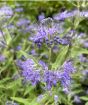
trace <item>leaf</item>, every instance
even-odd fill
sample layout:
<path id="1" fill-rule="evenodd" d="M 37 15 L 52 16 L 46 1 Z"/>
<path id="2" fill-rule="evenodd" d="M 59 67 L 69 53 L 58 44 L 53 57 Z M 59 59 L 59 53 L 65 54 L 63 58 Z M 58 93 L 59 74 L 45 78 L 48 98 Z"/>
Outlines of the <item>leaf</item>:
<path id="1" fill-rule="evenodd" d="M 71 51 L 71 57 L 73 57 L 77 56 L 81 54 L 88 54 L 88 50 L 83 48 L 81 48 L 77 46 L 76 46 L 72 48 Z"/>
<path id="2" fill-rule="evenodd" d="M 19 87 L 21 84 L 21 79 L 17 80 L 14 80 L 14 81 L 7 84 L 7 89 L 13 88 L 14 90 L 14 87 Z"/>
<path id="3" fill-rule="evenodd" d="M 85 105 L 88 105 L 88 102 L 86 102 Z"/>
<path id="4" fill-rule="evenodd" d="M 18 52 L 18 56 L 21 57 L 23 55 L 27 58 L 33 59 L 37 65 L 39 65 L 37 60 L 31 55 L 27 54 L 25 51 L 21 50 Z"/>
<path id="5" fill-rule="evenodd" d="M 30 86 L 28 86 L 25 91 L 24 94 L 24 96 L 31 92 L 35 87 L 33 86 L 28 87 Z"/>
<path id="6" fill-rule="evenodd" d="M 83 96 L 79 98 L 83 100 L 85 101 L 88 101 L 88 96 Z"/>
<path id="7" fill-rule="evenodd" d="M 27 101 L 29 100 L 18 97 L 11 97 L 12 100 L 16 101 L 25 105 L 32 105 Z"/>
<path id="8" fill-rule="evenodd" d="M 0 90 L 3 89 L 7 89 L 4 85 L 0 85 Z"/>
<path id="9" fill-rule="evenodd" d="M 36 99 L 33 99 L 32 102 L 29 102 L 28 99 L 24 99 L 19 97 L 11 97 L 11 99 L 16 101 L 25 105 L 39 105 L 36 101 Z"/>
<path id="10" fill-rule="evenodd" d="M 62 63 L 68 51 L 69 46 L 65 46 L 59 53 L 55 62 L 55 63 L 52 64 L 52 69 L 55 69 L 56 70 Z"/>
<path id="11" fill-rule="evenodd" d="M 11 57 L 6 63 L 6 64 L 0 71 L 0 73 L 7 69 L 10 65 L 12 62 L 13 58 Z"/>
<path id="12" fill-rule="evenodd" d="M 6 78 L 5 78 L 1 80 L 0 79 L 0 84 L 4 84 L 3 83 L 8 81 L 9 80 L 11 79 L 8 77 Z"/>
<path id="13" fill-rule="evenodd" d="M 7 28 L 6 27 L 3 31 L 7 34 L 3 37 L 5 37 L 5 42 L 6 40 L 7 45 L 10 45 L 12 40 L 11 36 Z"/>

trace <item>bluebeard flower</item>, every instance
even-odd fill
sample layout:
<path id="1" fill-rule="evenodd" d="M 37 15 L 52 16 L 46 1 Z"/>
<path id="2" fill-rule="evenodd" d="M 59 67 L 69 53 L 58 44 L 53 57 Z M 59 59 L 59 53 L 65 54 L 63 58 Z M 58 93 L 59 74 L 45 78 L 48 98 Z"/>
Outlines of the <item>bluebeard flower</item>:
<path id="1" fill-rule="evenodd" d="M 40 80 L 40 70 L 38 70 L 35 68 L 35 64 L 33 60 L 32 59 L 28 59 L 25 61 L 18 61 L 17 64 L 22 70 L 22 72 L 21 73 L 25 80 L 25 81 L 30 82 L 31 82 L 32 85 L 36 85 Z"/>
<path id="2" fill-rule="evenodd" d="M 3 34 L 1 30 L 0 33 L 0 38 L 3 37 Z"/>
<path id="3" fill-rule="evenodd" d="M 65 19 L 74 17 L 78 15 L 79 17 L 83 17 L 87 18 L 88 16 L 88 11 L 82 11 L 76 10 L 70 11 L 70 12 L 66 10 L 66 11 L 59 13 L 53 16 L 54 19 L 60 21 L 64 20 Z"/>
<path id="4" fill-rule="evenodd" d="M 76 103 L 81 103 L 80 97 L 76 95 L 75 94 L 73 102 L 74 101 Z"/>
<path id="5" fill-rule="evenodd" d="M 30 38 L 29 36 L 29 40 L 33 41 L 36 45 L 37 44 L 38 47 L 40 48 L 41 47 L 43 43 L 45 43 L 49 46 L 53 45 L 54 43 L 54 38 L 53 40 L 54 36 L 55 36 L 59 34 L 59 32 L 58 27 L 56 23 L 55 24 L 51 21 L 54 21 L 50 18 L 48 18 L 43 20 L 42 20 L 40 25 L 38 25 L 34 31 L 34 34 L 33 32 Z"/>
<path id="6" fill-rule="evenodd" d="M 88 48 L 88 41 L 85 41 L 83 44 L 84 47 L 87 48 Z"/>
<path id="7" fill-rule="evenodd" d="M 43 68 L 44 70 L 48 70 L 48 66 L 47 65 L 44 61 L 40 60 L 39 59 L 39 63 Z"/>
<path id="8" fill-rule="evenodd" d="M 80 13 L 80 17 L 84 17 L 87 18 L 88 16 L 88 11 L 81 11 Z"/>
<path id="9" fill-rule="evenodd" d="M 65 93 L 69 93 L 70 90 L 71 78 L 70 74 L 75 72 L 75 68 L 73 66 L 71 61 L 66 61 L 63 66 L 63 71 L 60 73 L 58 73 L 58 77 L 61 82 L 62 88 L 63 86 L 63 90 Z"/>
<path id="10" fill-rule="evenodd" d="M 88 62 L 88 59 L 81 54 L 79 57 L 80 62 L 86 62 L 84 63 Z"/>
<path id="11" fill-rule="evenodd" d="M 0 62 L 4 62 L 5 60 L 5 56 L 0 54 Z"/>
<path id="12" fill-rule="evenodd" d="M 72 62 L 70 61 L 66 61 L 63 66 L 64 71 L 68 73 L 74 73 L 76 71 L 74 67 L 73 66 Z"/>
<path id="13" fill-rule="evenodd" d="M 88 70 L 83 70 L 82 73 L 84 77 L 87 77 L 88 75 Z"/>
<path id="14" fill-rule="evenodd" d="M 16 48 L 17 51 L 21 50 L 22 48 L 21 44 L 20 46 L 19 44 Z"/>
<path id="15" fill-rule="evenodd" d="M 60 76 L 61 86 L 62 84 L 63 90 L 66 94 L 67 93 L 69 92 L 69 88 L 71 80 L 70 75 L 66 72 L 62 72 L 62 74 Z"/>
<path id="16" fill-rule="evenodd" d="M 18 7 L 13 11 L 18 12 L 23 12 L 23 8 L 22 7 Z"/>
<path id="17" fill-rule="evenodd" d="M 12 32 L 17 29 L 16 28 L 13 24 L 12 24 L 10 24 L 4 27 L 3 25 L 3 28 L 6 28 L 10 31 L 8 32 Z"/>
<path id="18" fill-rule="evenodd" d="M 44 98 L 44 94 L 43 96 L 42 94 L 37 97 L 37 102 L 39 102 Z"/>
<path id="19" fill-rule="evenodd" d="M 57 75 L 55 72 L 48 70 L 47 69 L 44 73 L 44 82 L 46 82 L 46 87 L 49 91 L 52 87 L 52 86 L 56 86 L 57 82 L 58 82 Z"/>
<path id="20" fill-rule="evenodd" d="M 22 19 L 19 19 L 18 23 L 17 21 L 17 26 L 19 27 L 28 25 L 30 22 L 28 19 L 20 18 Z"/>
<path id="21" fill-rule="evenodd" d="M 13 14 L 12 8 L 8 6 L 4 6 L 0 8 L 0 16 L 6 16 L 6 18 L 11 18 L 11 17 Z"/>
<path id="22" fill-rule="evenodd" d="M 57 20 L 63 20 L 67 18 L 73 17 L 74 16 L 76 11 L 70 11 L 72 12 L 65 11 L 63 12 L 62 12 L 53 16 L 54 19 Z"/>
<path id="23" fill-rule="evenodd" d="M 60 49 L 56 46 L 54 46 L 52 50 L 53 50 L 53 53 L 57 53 L 59 50 Z"/>
<path id="24" fill-rule="evenodd" d="M 29 54 L 36 56 L 38 55 L 34 49 L 30 51 Z"/>
<path id="25" fill-rule="evenodd" d="M 45 17 L 44 13 L 41 13 L 38 17 L 39 22 L 40 21 L 44 19 Z"/>
<path id="26" fill-rule="evenodd" d="M 55 105 L 59 104 L 58 103 L 59 98 L 58 95 L 54 95 L 54 99 Z"/>

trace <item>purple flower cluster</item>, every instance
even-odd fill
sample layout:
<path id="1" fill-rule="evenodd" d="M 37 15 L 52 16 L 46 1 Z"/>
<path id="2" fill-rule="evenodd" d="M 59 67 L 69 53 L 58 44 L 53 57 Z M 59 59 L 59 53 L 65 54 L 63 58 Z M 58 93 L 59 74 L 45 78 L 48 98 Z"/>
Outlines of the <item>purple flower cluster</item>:
<path id="1" fill-rule="evenodd" d="M 41 21 L 45 18 L 45 17 L 44 13 L 42 13 L 38 16 L 38 20 Z"/>
<path id="2" fill-rule="evenodd" d="M 21 4 L 17 3 L 16 6 L 16 8 L 14 10 L 16 13 L 23 12 L 24 9 L 23 8 Z"/>
<path id="3" fill-rule="evenodd" d="M 22 26 L 20 27 L 25 26 L 29 24 L 31 22 L 27 19 L 22 18 L 18 20 L 17 25 L 18 27 Z"/>
<path id="4" fill-rule="evenodd" d="M 33 41 L 33 43 L 35 43 L 39 48 L 44 44 L 45 44 L 50 47 L 50 46 L 60 44 L 64 45 L 68 45 L 70 42 L 68 37 L 60 37 L 61 32 L 60 31 L 60 26 L 58 26 L 58 24 L 54 22 L 53 22 L 52 18 L 47 18 L 42 20 L 40 25 L 36 26 L 34 30 L 34 34 L 33 32 L 32 34 L 29 38 L 29 40 Z"/>
<path id="5" fill-rule="evenodd" d="M 39 72 L 43 69 L 41 69 L 36 67 L 34 61 L 32 59 L 28 59 L 25 61 L 20 61 L 16 64 L 19 66 L 22 71 L 21 71 L 23 78 L 24 76 L 25 81 L 27 81 L 31 82 L 32 85 L 35 85 L 40 82 L 44 82 L 46 84 L 46 88 L 49 90 L 54 86 L 56 86 L 58 82 L 61 82 L 61 84 L 63 88 L 64 91 L 67 92 L 69 91 L 69 86 L 71 81 L 71 77 L 70 75 L 72 72 L 73 74 L 75 70 L 73 66 L 71 61 L 65 62 L 63 66 L 63 71 L 54 71 L 46 69 L 45 67 L 46 67 L 45 63 L 41 61 L 38 63 L 43 65 L 41 66 L 44 66 L 42 73 Z M 45 68 L 45 71 L 44 69 Z"/>
<path id="6" fill-rule="evenodd" d="M 88 58 L 87 58 L 81 54 L 79 57 L 80 62 L 88 63 L 86 62 L 88 62 Z"/>
<path id="7" fill-rule="evenodd" d="M 75 72 L 75 68 L 73 66 L 71 61 L 68 61 L 64 63 L 63 67 L 63 71 L 60 75 L 58 74 L 63 88 L 63 91 L 67 93 L 69 92 L 69 87 L 71 83 L 71 79 L 70 74 Z"/>
<path id="8" fill-rule="evenodd" d="M 13 11 L 11 7 L 7 6 L 4 6 L 0 8 L 0 16 L 6 17 L 7 18 L 11 18 L 12 14 L 13 16 Z"/>
<path id="9" fill-rule="evenodd" d="M 77 10 L 69 11 L 66 10 L 66 11 L 56 14 L 53 16 L 53 19 L 60 21 L 64 20 L 68 18 L 72 18 L 76 16 L 77 14 L 79 17 L 83 17 L 87 18 L 88 16 L 88 11 L 81 11 Z"/>
<path id="10" fill-rule="evenodd" d="M 53 87 L 51 86 L 56 86 L 56 85 L 58 81 L 57 75 L 56 72 L 54 72 L 50 70 L 46 71 L 44 73 L 44 82 L 46 82 L 47 89 L 49 90 Z"/>
<path id="11" fill-rule="evenodd" d="M 40 80 L 40 70 L 38 70 L 35 68 L 35 64 L 33 60 L 32 59 L 28 59 L 25 61 L 19 61 L 17 65 L 22 69 L 22 73 L 21 71 L 23 78 L 24 76 L 25 81 L 27 81 L 31 82 L 32 85 L 36 85 Z"/>

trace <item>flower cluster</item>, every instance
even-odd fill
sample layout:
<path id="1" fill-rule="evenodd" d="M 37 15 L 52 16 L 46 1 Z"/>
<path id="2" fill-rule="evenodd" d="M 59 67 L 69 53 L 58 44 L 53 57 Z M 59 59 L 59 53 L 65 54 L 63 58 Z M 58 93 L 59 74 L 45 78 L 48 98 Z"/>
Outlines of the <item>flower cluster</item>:
<path id="1" fill-rule="evenodd" d="M 63 24 L 60 24 L 60 22 L 58 26 L 58 24 L 54 22 L 55 21 L 51 19 L 53 18 L 45 18 L 47 19 L 43 19 L 40 24 L 41 25 L 36 25 L 38 26 L 34 27 L 34 30 L 32 29 L 33 32 L 32 33 L 30 37 L 29 36 L 29 40 L 30 40 L 34 43 L 40 48 L 43 44 L 45 44 L 49 47 L 53 46 L 54 45 L 63 44 L 61 45 L 66 45 L 70 44 L 70 39 L 72 38 L 65 36 L 61 37 L 60 34 L 62 34 L 64 31 Z M 61 32 L 60 28 L 61 30 L 61 25 L 63 30 Z"/>
<path id="2" fill-rule="evenodd" d="M 4 6 L 0 8 L 0 17 L 3 17 L 8 19 L 12 17 L 13 13 L 13 11 L 11 7 L 7 6 Z"/>
<path id="3" fill-rule="evenodd" d="M 65 11 L 54 15 L 53 18 L 54 19 L 58 21 L 62 21 L 68 18 L 72 18 L 76 16 L 77 14 L 79 17 L 83 17 L 87 18 L 88 16 L 88 11 L 80 11 L 78 10 L 68 11 L 67 10 Z"/>
<path id="4" fill-rule="evenodd" d="M 35 64 L 33 60 L 32 59 L 28 59 L 25 61 L 18 61 L 17 66 L 18 64 L 21 69 L 22 69 L 21 73 L 25 80 L 26 81 L 30 81 L 32 85 L 36 85 L 40 80 L 40 70 L 38 70 L 35 68 Z"/>
<path id="5" fill-rule="evenodd" d="M 73 66 L 71 61 L 68 61 L 64 63 L 63 67 L 64 71 L 60 74 L 60 78 L 62 86 L 63 86 L 63 90 L 67 93 L 69 92 L 69 86 L 71 82 L 71 79 L 70 74 L 75 72 L 75 68 Z"/>
<path id="6" fill-rule="evenodd" d="M 44 73 L 44 81 L 46 84 L 48 90 L 49 90 L 53 87 L 51 86 L 56 86 L 58 81 L 57 75 L 56 72 L 54 72 L 50 70 L 46 71 Z"/>
<path id="7" fill-rule="evenodd" d="M 43 73 L 40 73 L 41 69 L 40 68 L 36 68 L 35 65 L 34 61 L 32 59 L 28 59 L 25 61 L 19 61 L 17 64 L 20 68 L 22 71 L 21 70 L 21 74 L 24 78 L 26 82 L 27 81 L 31 82 L 32 85 L 36 85 L 37 83 L 42 82 L 46 83 L 46 87 L 49 91 L 53 86 L 56 86 L 58 82 L 62 82 L 61 83 L 65 92 L 66 92 L 70 91 L 68 90 L 70 83 L 71 79 L 70 75 L 72 72 L 73 74 L 75 70 L 73 66 L 71 61 L 65 62 L 63 66 L 63 71 L 59 72 L 61 71 L 54 71 L 46 69 L 41 72 Z M 42 64 L 45 68 L 46 66 L 44 62 L 43 61 Z"/>

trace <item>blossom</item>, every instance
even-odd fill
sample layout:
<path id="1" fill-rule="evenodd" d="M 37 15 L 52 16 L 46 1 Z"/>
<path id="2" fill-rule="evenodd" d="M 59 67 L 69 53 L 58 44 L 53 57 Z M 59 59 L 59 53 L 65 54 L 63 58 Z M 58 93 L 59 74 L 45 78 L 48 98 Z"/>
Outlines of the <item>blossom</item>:
<path id="1" fill-rule="evenodd" d="M 47 65 L 44 61 L 40 60 L 39 59 L 39 64 L 45 69 L 43 70 L 48 70 L 48 66 Z"/>
<path id="2" fill-rule="evenodd" d="M 52 87 L 52 86 L 56 86 L 58 79 L 57 78 L 57 74 L 55 72 L 48 70 L 47 69 L 44 73 L 44 82 L 46 82 L 46 86 L 49 91 Z"/>
<path id="3" fill-rule="evenodd" d="M 54 99 L 55 105 L 57 105 L 58 99 L 59 99 L 58 95 L 54 95 Z"/>
<path id="4" fill-rule="evenodd" d="M 60 13 L 53 16 L 54 19 L 57 20 L 63 20 L 67 18 L 73 17 L 74 16 L 76 11 L 74 11 L 68 12 L 67 10 L 65 11 Z"/>
<path id="5" fill-rule="evenodd" d="M 66 61 L 63 65 L 63 71 L 60 73 L 58 73 L 58 77 L 61 82 L 62 88 L 63 86 L 63 90 L 65 93 L 69 93 L 70 86 L 71 82 L 71 78 L 70 74 L 75 72 L 75 68 L 73 66 L 71 61 Z"/>
<path id="6" fill-rule="evenodd" d="M 76 103 L 81 103 L 80 97 L 76 95 L 75 94 L 73 102 L 74 101 Z"/>
<path id="7" fill-rule="evenodd" d="M 81 11 L 77 10 L 69 11 L 65 10 L 67 11 L 61 12 L 59 13 L 54 15 L 53 18 L 54 19 L 60 21 L 62 21 L 69 18 L 75 17 L 77 14 L 80 18 L 81 17 L 87 18 L 88 16 L 88 11 Z"/>
<path id="8" fill-rule="evenodd" d="M 71 61 L 66 61 L 63 66 L 64 71 L 68 73 L 74 73 L 75 71 L 75 67 L 74 69 L 73 65 Z"/>
<path id="9" fill-rule="evenodd" d="M 0 62 L 4 62 L 5 60 L 5 56 L 0 54 Z"/>
<path id="10" fill-rule="evenodd" d="M 41 13 L 38 17 L 39 22 L 40 21 L 44 19 L 45 17 L 44 13 Z"/>
<path id="11" fill-rule="evenodd" d="M 24 9 L 21 7 L 17 7 L 16 9 L 15 7 L 15 12 L 23 12 Z"/>
<path id="12" fill-rule="evenodd" d="M 22 49 L 22 47 L 23 46 L 19 45 L 17 46 L 16 47 L 17 52 L 18 51 Z"/>
<path id="13" fill-rule="evenodd" d="M 28 19 L 20 18 L 17 23 L 17 25 L 18 27 L 23 26 L 25 26 L 29 24 L 30 22 Z"/>
<path id="14" fill-rule="evenodd" d="M 32 85 L 36 85 L 40 80 L 40 71 L 35 68 L 35 64 L 33 60 L 32 59 L 28 59 L 25 61 L 18 61 L 17 64 L 21 69 L 22 70 L 21 73 L 25 80 L 25 81 L 30 82 L 31 82 Z"/>
<path id="15" fill-rule="evenodd" d="M 6 18 L 10 18 L 13 14 L 12 8 L 8 6 L 4 6 L 0 8 L 0 16 L 6 16 Z"/>

